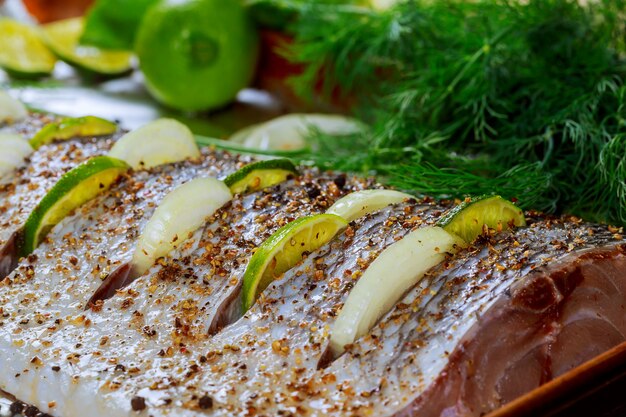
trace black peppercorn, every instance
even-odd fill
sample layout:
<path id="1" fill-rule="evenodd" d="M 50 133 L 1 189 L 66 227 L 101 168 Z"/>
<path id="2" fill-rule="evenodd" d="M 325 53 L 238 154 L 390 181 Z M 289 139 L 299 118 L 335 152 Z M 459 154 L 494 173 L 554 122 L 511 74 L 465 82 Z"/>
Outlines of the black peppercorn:
<path id="1" fill-rule="evenodd" d="M 146 407 L 145 399 L 144 398 L 139 396 L 136 396 L 131 399 L 131 406 L 134 411 L 140 411 L 145 409 Z"/>
<path id="2" fill-rule="evenodd" d="M 202 409 L 208 409 L 213 407 L 213 400 L 210 396 L 206 395 L 205 395 L 199 399 L 199 407 Z"/>

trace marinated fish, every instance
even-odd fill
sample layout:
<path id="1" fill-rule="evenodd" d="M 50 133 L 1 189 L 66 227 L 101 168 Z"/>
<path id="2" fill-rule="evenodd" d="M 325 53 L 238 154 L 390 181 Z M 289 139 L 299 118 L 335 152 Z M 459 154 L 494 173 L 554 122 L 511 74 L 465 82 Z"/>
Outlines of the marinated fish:
<path id="1" fill-rule="evenodd" d="M 329 365 L 316 381 L 317 391 L 333 395 L 309 397 L 305 407 L 314 414 L 335 415 L 456 416 L 481 416 L 626 340 L 626 312 L 623 301 L 626 289 L 626 243 L 620 233 L 605 226 L 586 224 L 573 217 L 555 218 L 535 217 L 529 227 L 501 234 L 468 249 L 436 268 L 391 311 L 370 334 L 355 343 L 345 355 Z M 323 381 L 332 375 L 330 384 Z"/>
<path id="2" fill-rule="evenodd" d="M 88 300 L 107 274 L 132 257 L 133 243 L 163 196 L 178 185 L 199 175 L 212 176 L 226 175 L 245 163 L 238 158 L 222 158 L 222 153 L 206 152 L 201 159 L 157 167 L 149 170 L 133 172 L 122 178 L 120 182 L 108 192 L 86 204 L 52 230 L 43 245 L 22 261 L 15 271 L 2 281 L 3 292 L 0 303 L 3 314 L 36 315 L 31 319 L 20 319 L 16 324 L 24 326 L 29 321 L 32 325 L 42 317 L 60 321 L 72 314 L 80 316 Z M 25 307 L 28 303 L 34 310 Z M 31 297 L 36 296 L 37 302 Z"/>
<path id="3" fill-rule="evenodd" d="M 32 153 L 24 166 L 19 169 L 5 182 L 0 185 L 0 279 L 5 277 L 17 264 L 16 241 L 19 231 L 34 208 L 58 180 L 65 173 L 90 157 L 105 154 L 120 135 L 116 135 L 104 137 L 78 138 L 43 145 Z M 9 126 L 6 129 L 29 138 L 43 126 L 53 120 L 50 116 L 32 112 L 27 119 Z"/>
<path id="4" fill-rule="evenodd" d="M 102 282 L 131 259 L 134 241 L 166 192 L 196 176 L 223 176 L 249 161 L 223 152 L 205 149 L 202 158 L 129 174 L 108 192 L 89 202 L 55 227 L 47 239 L 6 278 L 0 287 L 0 388 L 20 401 L 13 407 L 58 416 L 303 416 L 480 416 L 625 340 L 626 244 L 620 229 L 585 223 L 573 217 L 554 218 L 528 212 L 528 226 L 502 232 L 490 230 L 428 272 L 378 323 L 337 357 L 329 348 L 331 330 L 350 292 L 371 263 L 389 247 L 418 228 L 433 226 L 454 203 L 410 198 L 354 220 L 328 244 L 306 255 L 303 261 L 270 284 L 250 310 L 243 312 L 240 294 L 243 274 L 253 253 L 276 229 L 301 216 L 323 212 L 346 193 L 377 186 L 369 180 L 306 169 L 302 175 L 261 191 L 235 197 L 212 216 L 180 246 L 161 259 L 145 274 L 131 281 L 122 276 Z"/>
<path id="5" fill-rule="evenodd" d="M 0 131 L 2 132 L 19 134 L 27 139 L 33 136 L 47 124 L 57 121 L 59 118 L 50 114 L 38 112 L 28 112 L 25 118 L 9 123 L 4 123 L 0 122 Z"/>
<path id="6" fill-rule="evenodd" d="M 422 203 L 386 209 L 366 221 L 365 226 L 349 228 L 331 247 L 309 257 L 302 265 L 269 288 L 260 302 L 242 318 L 215 335 L 209 336 L 207 330 L 213 317 L 228 308 L 224 303 L 239 306 L 223 289 L 236 285 L 243 271 L 223 262 L 237 243 L 208 256 L 209 263 L 196 261 L 202 257 L 176 256 L 183 261 L 166 260 L 149 275 L 138 279 L 125 289 L 83 316 L 90 326 L 64 324 L 50 332 L 49 349 L 21 350 L 26 355 L 36 355 L 43 362 L 61 368 L 50 374 L 55 386 L 63 386 L 57 378 L 80 374 L 80 385 L 90 391 L 95 383 L 104 395 L 91 403 L 95 413 L 122 415 L 132 412 L 142 400 L 150 406 L 149 414 L 175 415 L 200 409 L 199 399 L 208 396 L 214 401 L 213 412 L 219 412 L 218 400 L 226 407 L 220 411 L 228 415 L 238 409 L 243 414 L 250 404 L 281 391 L 286 395 L 289 385 L 282 373 L 289 362 L 294 367 L 288 373 L 300 379 L 314 375 L 324 355 L 328 337 L 328 324 L 332 322 L 336 309 L 353 284 L 356 273 L 377 253 L 419 224 L 432 224 L 444 209 L 431 203 Z M 263 236 L 254 224 L 279 226 L 285 214 L 265 217 L 272 194 L 263 193 L 246 197 L 255 200 L 242 204 L 234 200 L 231 207 L 224 209 L 238 215 L 248 213 L 233 228 L 210 223 L 205 232 L 218 241 L 233 237 L 240 224 L 250 227 L 243 239 L 245 251 L 233 258 L 245 266 L 245 258 Z M 294 210 L 309 193 L 323 209 L 330 205 L 325 190 L 314 189 L 306 178 L 303 183 L 280 186 L 287 191 L 273 210 Z M 59 415 L 73 415 L 82 395 L 77 393 L 63 408 L 57 408 Z M 28 330 L 35 339 L 46 327 L 45 323 Z M 67 355 L 83 358 L 66 368 Z M 37 379 L 43 380 L 49 369 L 41 365 Z M 328 277 L 320 261 L 328 255 Z M 334 182 L 326 179 L 332 194 L 337 188 Z M 292 205 L 287 200 L 290 188 L 295 194 Z M 337 281 L 326 285 L 325 280 L 337 274 Z M 249 214 L 259 205 L 265 208 L 253 216 Z M 217 218 L 231 219 L 231 215 L 216 213 Z M 222 303 L 209 301 L 212 294 L 216 296 Z M 206 247 L 200 249 L 200 254 L 206 253 Z"/>

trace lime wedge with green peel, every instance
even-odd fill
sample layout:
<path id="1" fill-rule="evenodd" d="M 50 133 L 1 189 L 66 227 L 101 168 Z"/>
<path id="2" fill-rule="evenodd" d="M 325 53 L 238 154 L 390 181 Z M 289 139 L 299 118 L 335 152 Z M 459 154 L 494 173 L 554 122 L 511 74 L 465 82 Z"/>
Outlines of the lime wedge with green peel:
<path id="1" fill-rule="evenodd" d="M 107 120 L 93 116 L 85 116 L 76 118 L 65 118 L 59 121 L 48 124 L 35 134 L 30 140 L 30 144 L 34 149 L 51 142 L 61 140 L 65 140 L 76 137 L 86 137 L 108 135 L 115 133 L 117 130 L 117 125 Z"/>
<path id="2" fill-rule="evenodd" d="M 37 29 L 31 26 L 26 25 L 7 18 L 0 18 L 0 66 L 8 72 L 11 76 L 26 78 L 35 78 L 45 76 L 51 74 L 54 68 L 56 61 L 55 56 L 43 42 Z"/>
<path id="3" fill-rule="evenodd" d="M 309 253 L 314 251 L 331 240 L 338 232 L 346 227 L 348 223 L 341 217 L 330 214 L 320 214 L 300 218 L 280 228 L 259 246 L 250 260 L 243 277 L 243 287 L 242 292 L 243 308 L 245 312 L 252 306 L 259 295 L 268 285 L 301 261 L 304 253 Z"/>
<path id="4" fill-rule="evenodd" d="M 384 190 L 364 190 L 351 193 L 335 202 L 326 212 L 340 216 L 349 222 L 372 212 L 377 211 L 389 205 L 399 203 L 411 199 L 415 199 L 412 195 L 393 190 Z"/>
<path id="5" fill-rule="evenodd" d="M 25 159 L 34 151 L 26 140 L 17 134 L 0 133 L 0 179 L 5 175 L 13 171 L 18 167 L 25 163 Z"/>
<path id="6" fill-rule="evenodd" d="M 438 221 L 438 225 L 442 227 L 447 231 L 455 234 L 459 236 L 469 243 L 475 240 L 478 236 L 482 234 L 484 225 L 492 229 L 503 230 L 526 225 L 525 218 L 523 211 L 511 202 L 497 195 L 495 196 L 484 196 L 469 198 L 448 212 Z"/>
<path id="7" fill-rule="evenodd" d="M 409 289 L 417 284 L 428 270 L 442 262 L 448 253 L 452 254 L 465 245 L 464 241 L 457 236 L 447 232 L 440 227 L 423 227 L 415 230 L 385 249 L 368 267 L 351 291 L 332 328 L 330 340 L 331 351 L 336 356 L 340 355 L 347 345 L 369 332 L 376 322 L 394 306 Z"/>
<path id="8" fill-rule="evenodd" d="M 258 36 L 256 27 L 248 15 L 248 11 L 242 1 L 211 0 L 168 0 L 158 2 L 150 8 L 143 18 L 136 36 L 135 47 L 148 90 L 158 100 L 168 106 L 185 111 L 200 111 L 220 108 L 234 100 L 238 92 L 251 82 L 255 74 L 258 51 Z"/>
<path id="9" fill-rule="evenodd" d="M 124 161 L 106 156 L 99 156 L 90 159 L 63 175 L 39 203 L 27 219 L 24 228 L 21 255 L 25 256 L 32 252 L 45 237 L 52 227 L 61 221 L 71 212 L 107 189 L 117 180 L 120 175 L 130 168 Z"/>
<path id="10" fill-rule="evenodd" d="M 79 45 L 79 41 L 84 29 L 84 19 L 80 17 L 50 23 L 42 26 L 43 38 L 50 49 L 61 59 L 69 64 L 85 71 L 107 76 L 113 76 L 122 75 L 132 70 L 132 54 L 127 51 L 123 51 L 103 50 L 95 47 Z"/>
<path id="11" fill-rule="evenodd" d="M 258 191 L 271 186 L 282 182 L 291 177 L 298 175 L 298 172 L 294 164 L 289 159 L 272 159 L 274 160 L 259 161 L 247 165 L 225 178 L 224 182 L 230 189 L 233 194 L 239 194 Z"/>
<path id="12" fill-rule="evenodd" d="M 26 117 L 28 113 L 24 104 L 10 96 L 9 94 L 1 90 L 0 91 L 0 125 L 3 123 L 11 123 L 22 120 Z"/>
<path id="13" fill-rule="evenodd" d="M 158 258 L 163 256 L 187 240 L 193 232 L 197 229 L 218 209 L 232 199 L 232 195 L 227 187 L 223 182 L 213 178 L 198 178 L 180 186 L 165 196 L 146 225 L 139 239 L 132 261 L 134 272 L 141 275 L 150 268 Z"/>
<path id="14" fill-rule="evenodd" d="M 154 121 L 126 134 L 116 142 L 110 151 L 109 155 L 126 161 L 135 169 L 147 168 L 163 164 L 175 162 L 190 158 L 196 158 L 200 156 L 200 152 L 195 142 L 194 136 L 187 126 L 173 119 L 162 118 Z"/>

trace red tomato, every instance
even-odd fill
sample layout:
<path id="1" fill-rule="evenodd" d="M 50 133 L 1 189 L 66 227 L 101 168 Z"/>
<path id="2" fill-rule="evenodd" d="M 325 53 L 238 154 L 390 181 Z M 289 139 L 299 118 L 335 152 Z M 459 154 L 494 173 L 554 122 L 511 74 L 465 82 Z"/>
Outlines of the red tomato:
<path id="1" fill-rule="evenodd" d="M 92 3 L 94 0 L 23 0 L 24 5 L 31 15 L 35 17 L 40 23 L 44 23 L 83 15 Z"/>

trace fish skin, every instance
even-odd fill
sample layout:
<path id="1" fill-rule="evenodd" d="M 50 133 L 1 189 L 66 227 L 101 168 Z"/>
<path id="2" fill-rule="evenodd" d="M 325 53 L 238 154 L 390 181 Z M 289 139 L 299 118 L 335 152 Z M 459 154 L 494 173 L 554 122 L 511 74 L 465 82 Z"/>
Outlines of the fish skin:
<path id="1" fill-rule="evenodd" d="M 158 271 L 152 274 L 162 280 L 183 274 L 190 279 L 190 283 L 195 281 L 199 283 L 193 295 L 206 313 L 202 320 L 201 328 L 211 334 L 223 327 L 222 321 L 229 322 L 241 316 L 239 303 L 232 303 L 232 308 L 223 309 L 219 306 L 238 296 L 241 288 L 241 279 L 252 251 L 281 226 L 302 216 L 325 211 L 336 199 L 350 191 L 363 188 L 368 182 L 360 180 L 344 186 L 342 190 L 338 189 L 330 176 L 313 176 L 311 172 L 305 172 L 302 176 L 289 180 L 260 192 L 235 197 L 231 202 L 209 219 L 199 236 L 186 240 L 181 249 L 173 252 L 174 258 L 168 257 L 161 261 Z"/>
<path id="2" fill-rule="evenodd" d="M 47 124 L 61 120 L 61 117 L 46 113 L 34 112 L 29 112 L 25 118 L 11 123 L 4 123 L 0 122 L 0 133 L 6 133 L 19 134 L 27 140 L 32 137 Z"/>
<path id="3" fill-rule="evenodd" d="M 68 171 L 91 157 L 105 154 L 117 139 L 121 136 L 121 132 L 108 136 L 70 139 L 65 141 L 53 142 L 42 146 L 34 151 L 29 157 L 26 165 L 16 170 L 14 175 L 0 185 L 0 279 L 6 277 L 17 264 L 17 253 L 15 243 L 17 235 L 32 211 L 40 201 L 59 179 L 63 175 Z M 31 113 L 27 119 L 4 129 L 8 131 L 21 134 L 26 138 L 30 137 L 46 124 L 56 119 L 37 113 Z"/>
<path id="4" fill-rule="evenodd" d="M 493 410 L 589 360 L 626 340 L 626 314 L 623 303 L 626 292 L 624 274 L 626 267 L 626 247 L 618 245 L 611 249 L 605 248 L 567 256 L 561 261 L 570 270 L 567 279 L 574 292 L 560 292 L 553 275 L 538 273 L 516 286 L 510 297 L 505 294 L 484 314 L 451 355 L 445 369 L 419 400 L 409 405 L 397 414 L 401 416 L 422 415 L 478 416 Z M 594 280 L 587 269 L 600 266 L 594 261 L 589 262 L 586 256 L 594 257 L 602 254 L 609 255 L 608 261 L 601 261 L 603 270 L 617 269 L 621 289 L 611 295 L 614 300 L 602 300 L 602 306 L 597 305 L 598 286 L 585 282 Z M 520 292 L 536 293 L 532 297 L 534 303 L 540 299 L 549 300 L 545 308 L 536 309 L 520 303 Z M 602 317 L 604 309 L 611 309 L 614 317 Z M 536 297 L 537 288 L 542 288 L 542 297 Z M 579 267 L 583 281 L 577 281 Z M 550 265 L 546 273 L 558 265 Z M 471 382 L 462 384 L 470 376 Z M 600 287 L 608 283 L 603 280 Z"/>
<path id="5" fill-rule="evenodd" d="M 68 390 L 76 384 L 63 385 L 62 375 L 56 372 L 50 373 L 50 366 L 38 367 L 40 352 L 48 346 L 47 332 L 61 325 L 88 327 L 84 312 L 86 302 L 101 281 L 101 277 L 123 262 L 130 260 L 136 239 L 161 199 L 175 187 L 200 175 L 221 176 L 231 173 L 245 164 L 248 159 L 233 157 L 222 152 L 205 151 L 200 159 L 161 166 L 148 170 L 129 173 L 105 193 L 88 202 L 53 228 L 44 242 L 29 256 L 22 261 L 16 270 L 0 283 L 0 305 L 3 315 L 0 347 L 3 375 L 14 379 L 10 384 L 0 383 L 1 389 L 21 399 L 30 399 L 32 391 L 52 378 Z M 16 358 L 21 354 L 32 355 L 26 363 Z M 63 361 L 72 364 L 72 356 L 66 356 Z M 29 364 L 37 368 L 27 372 Z M 18 350 L 19 346 L 25 347 L 24 351 Z M 47 412 L 55 412 L 46 406 Z M 37 403 L 43 411 L 44 405 Z"/>
<path id="6" fill-rule="evenodd" d="M 12 234 L 23 225 L 28 216 L 40 200 L 65 173 L 90 157 L 103 154 L 112 146 L 113 141 L 105 139 L 94 139 L 92 140 L 71 140 L 49 144 L 43 146 L 31 154 L 29 164 L 19 169 L 10 183 L 3 184 L 0 190 L 0 197 L 2 202 L 0 208 L 0 245 L 7 241 Z"/>
<path id="7" fill-rule="evenodd" d="M 324 327 L 335 317 L 330 312 L 342 303 L 355 278 L 342 272 L 348 269 L 358 270 L 361 257 L 379 252 L 422 222 L 432 224 L 443 209 L 431 204 L 414 204 L 391 208 L 369 216 L 361 228 L 356 222 L 351 229 L 327 247 L 315 252 L 303 263 L 267 289 L 263 301 L 259 302 L 241 319 L 213 337 L 207 337 L 202 327 L 186 319 L 185 312 L 194 318 L 197 313 L 193 305 L 185 305 L 186 298 L 179 282 L 147 276 L 138 279 L 117 297 L 105 301 L 101 311 L 85 313 L 91 323 L 89 327 L 65 326 L 51 334 L 49 353 L 62 346 L 60 352 L 40 356 L 45 363 L 61 363 L 60 375 L 72 370 L 80 375 L 86 390 L 93 389 L 93 382 L 97 377 L 100 396 L 92 401 L 102 402 L 98 407 L 117 405 L 114 415 L 127 415 L 131 399 L 136 396 L 146 397 L 150 415 L 189 415 L 198 410 L 198 398 L 208 394 L 213 400 L 212 412 L 216 415 L 244 415 L 249 406 L 263 407 L 262 399 L 274 395 L 278 388 L 286 395 L 284 383 L 298 383 L 317 371 L 317 365 L 325 350 L 329 336 Z M 320 259 L 334 259 L 338 257 L 343 260 L 329 267 L 328 274 L 338 274 L 341 283 L 311 288 L 311 281 L 321 284 L 311 266 Z M 278 339 L 289 342 L 290 353 L 300 349 L 300 354 L 290 355 L 276 349 L 272 342 Z M 63 364 L 65 357 L 79 352 L 81 359 L 67 369 Z M 285 363 L 306 371 L 283 376 L 276 373 L 285 370 Z M 286 320 L 294 315 L 299 318 L 306 317 L 312 327 L 302 328 L 300 320 Z M 323 306 L 302 301 L 312 298 L 324 300 Z M 71 416 L 72 410 L 58 408 L 59 415 Z M 258 333 L 257 328 L 276 326 L 269 331 Z M 107 336 L 106 347 L 99 346 L 98 341 Z M 272 302 L 278 298 L 286 300 L 283 305 Z M 79 342 L 81 346 L 72 348 L 74 342 Z M 65 402 L 81 400 L 79 396 Z M 127 371 L 135 368 L 140 370 L 135 373 Z M 124 371 L 114 369 L 121 364 Z M 130 306 L 124 300 L 132 299 Z M 252 342 L 258 336 L 258 343 Z"/>
<path id="8" fill-rule="evenodd" d="M 325 370 L 337 379 L 329 384 L 318 379 L 311 382 L 323 392 L 333 392 L 333 396 L 321 396 L 309 398 L 303 407 L 312 415 L 359 415 L 363 414 L 404 416 L 473 416 L 490 411 L 503 404 L 503 399 L 495 396 L 484 398 L 477 394 L 488 389 L 479 384 L 473 391 L 468 388 L 457 399 L 443 376 L 458 371 L 449 363 L 466 370 L 462 376 L 473 375 L 467 364 L 459 365 L 460 358 L 450 363 L 457 356 L 465 358 L 462 353 L 488 315 L 496 315 L 502 305 L 510 305 L 510 297 L 521 289 L 528 291 L 530 281 L 539 275 L 537 271 L 558 269 L 559 261 L 569 263 L 591 250 L 610 251 L 625 244 L 623 237 L 610 231 L 607 227 L 582 223 L 577 219 L 569 218 L 536 220 L 527 227 L 499 235 L 484 245 L 477 245 L 459 253 L 448 262 L 436 267 L 386 315 L 370 333 L 356 342 L 347 352 Z M 528 349 L 548 343 L 552 335 L 547 334 L 542 337 L 527 337 Z M 480 397 L 486 403 L 474 404 L 471 396 Z M 487 363 L 474 363 L 477 369 L 488 369 Z M 565 301 L 556 293 L 555 304 Z M 626 273 L 622 271 L 622 277 L 626 282 Z"/>
<path id="9" fill-rule="evenodd" d="M 183 246 L 95 310 L 82 312 L 86 291 L 69 292 L 64 313 L 76 312 L 49 331 L 50 322 L 36 323 L 39 300 L 13 303 L 15 310 L 31 309 L 0 327 L 0 366 L 10 371 L 0 377 L 0 389 L 18 391 L 17 397 L 55 415 L 69 417 L 83 415 L 86 406 L 92 415 L 138 415 L 132 408 L 132 398 L 142 397 L 147 407 L 141 415 L 164 416 L 213 415 L 217 416 L 248 415 L 253 410 L 258 415 L 410 415 L 472 415 L 476 410 L 471 403 L 437 404 L 430 409 L 420 408 L 437 388 L 446 386 L 440 375 L 465 346 L 470 346 L 481 318 L 493 317 L 493 310 L 509 298 L 524 300 L 519 294 L 540 271 L 549 271 L 595 250 L 610 252 L 624 244 L 623 238 L 604 226 L 585 224 L 574 218 L 532 218 L 529 227 L 483 239 L 435 268 L 393 308 L 368 335 L 358 340 L 338 359 L 327 364 L 324 355 L 334 317 L 346 298 L 355 279 L 380 252 L 415 227 L 432 224 L 445 209 L 426 200 L 392 206 L 353 222 L 350 228 L 327 245 L 312 253 L 302 264 L 268 287 L 260 301 L 242 318 L 211 337 L 206 332 L 221 302 L 204 309 L 187 295 L 206 290 L 198 282 L 200 268 L 188 268 L 202 255 L 200 242 L 213 223 L 193 234 L 188 247 Z M 29 295 L 48 279 L 42 275 L 35 284 L 32 278 L 23 283 L 23 295 Z M 250 248 L 265 237 L 247 229 Z M 567 286 L 553 299 L 558 303 L 568 291 L 578 291 L 577 285 Z M 211 408 L 201 408 L 200 398 L 211 397 Z M 19 325 L 19 317 L 34 317 L 36 322 Z M 533 349 L 551 338 L 528 341 Z M 177 264 L 171 275 L 166 269 Z M 5 292 L 0 287 L 0 303 Z M 12 343 L 22 339 L 21 347 Z"/>

